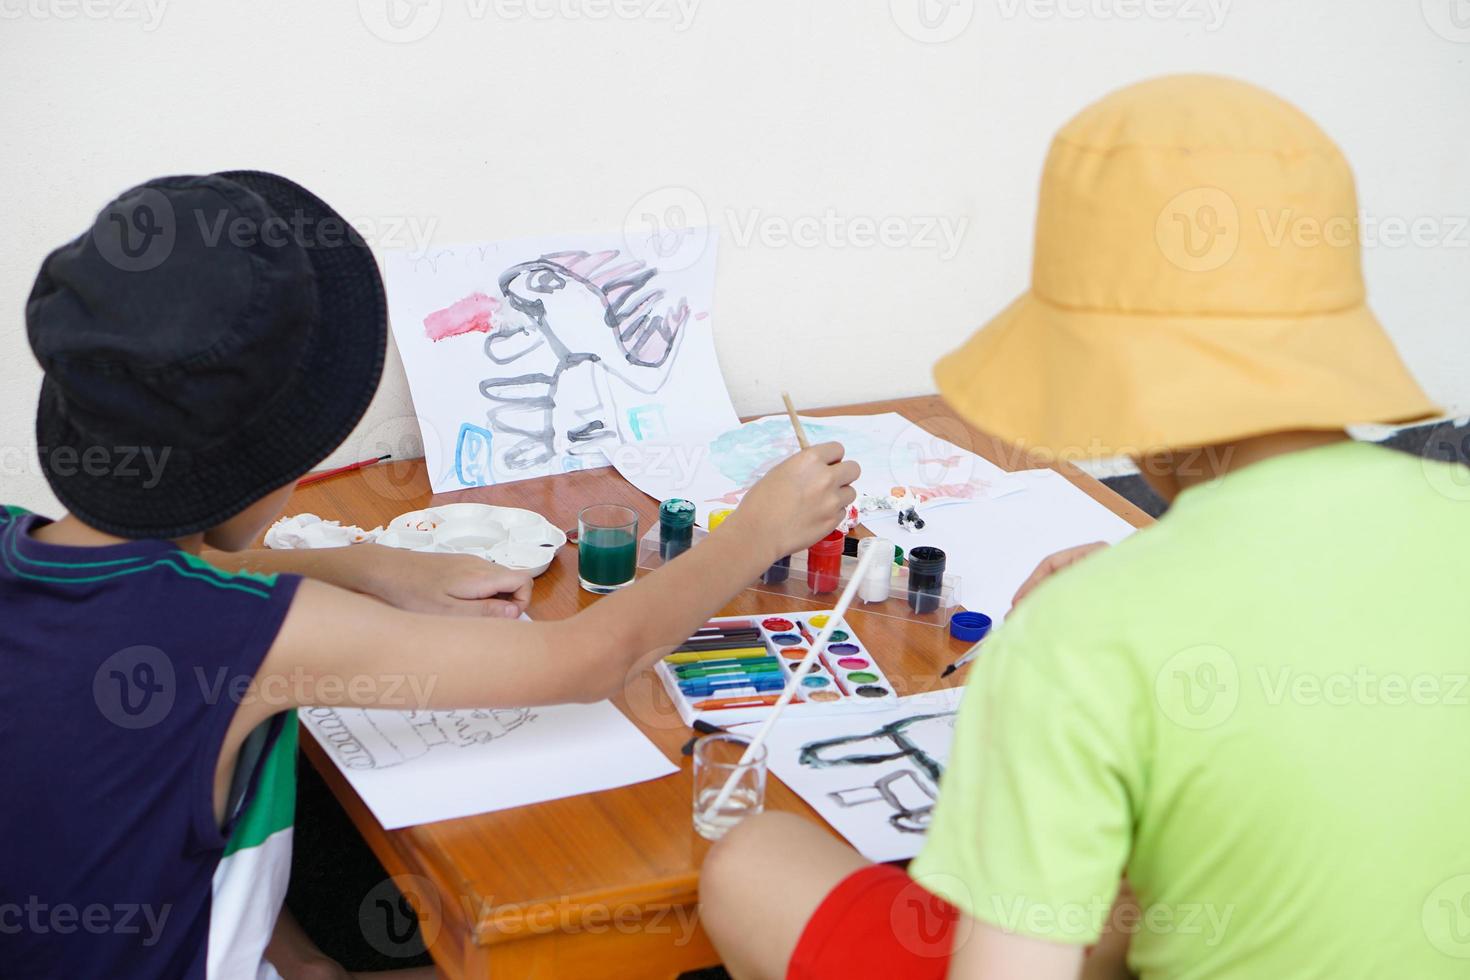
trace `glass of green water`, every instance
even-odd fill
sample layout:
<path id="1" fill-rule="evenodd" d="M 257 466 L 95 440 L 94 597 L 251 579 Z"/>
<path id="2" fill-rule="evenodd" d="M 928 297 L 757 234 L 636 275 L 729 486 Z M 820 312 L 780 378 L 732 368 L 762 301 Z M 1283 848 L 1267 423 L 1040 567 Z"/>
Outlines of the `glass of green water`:
<path id="1" fill-rule="evenodd" d="M 635 577 L 638 542 L 638 514 L 632 509 L 623 505 L 601 504 L 583 508 L 578 519 L 579 578 L 582 589 L 597 594 L 608 594 L 632 583 Z"/>

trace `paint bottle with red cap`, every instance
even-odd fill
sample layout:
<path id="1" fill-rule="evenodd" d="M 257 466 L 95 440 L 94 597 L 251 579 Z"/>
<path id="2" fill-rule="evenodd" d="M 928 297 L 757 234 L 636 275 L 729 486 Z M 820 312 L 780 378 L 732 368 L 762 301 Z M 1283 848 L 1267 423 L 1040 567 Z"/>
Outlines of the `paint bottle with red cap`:
<path id="1" fill-rule="evenodd" d="M 839 585 L 844 547 L 845 535 L 841 530 L 835 530 L 809 548 L 807 558 L 807 578 L 809 591 L 814 594 L 824 594 L 836 591 Z"/>

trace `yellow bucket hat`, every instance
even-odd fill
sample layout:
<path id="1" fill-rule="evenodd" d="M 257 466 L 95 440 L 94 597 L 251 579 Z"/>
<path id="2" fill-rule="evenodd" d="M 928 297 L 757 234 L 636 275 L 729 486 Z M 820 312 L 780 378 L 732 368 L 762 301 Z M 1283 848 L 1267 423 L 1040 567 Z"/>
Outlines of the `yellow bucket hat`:
<path id="1" fill-rule="evenodd" d="M 934 368 L 940 394 L 964 417 L 993 435 L 1064 458 L 1130 455 L 1209 445 L 1276 431 L 1341 429 L 1354 422 L 1406 422 L 1438 414 L 1366 304 L 1360 262 L 1356 197 L 1351 170 L 1336 145 L 1301 111 L 1260 88 L 1218 76 L 1170 76 L 1127 87 L 1086 108 L 1056 135 L 1047 157 L 1041 187 L 1031 288 Z"/>

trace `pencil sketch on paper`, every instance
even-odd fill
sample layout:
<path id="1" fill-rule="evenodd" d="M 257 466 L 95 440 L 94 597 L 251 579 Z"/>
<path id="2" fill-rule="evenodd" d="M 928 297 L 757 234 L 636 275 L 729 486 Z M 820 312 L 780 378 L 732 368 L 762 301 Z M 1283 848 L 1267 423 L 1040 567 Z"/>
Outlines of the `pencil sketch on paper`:
<path id="1" fill-rule="evenodd" d="M 496 741 L 535 721 L 538 716 L 528 708 L 480 709 L 431 711 L 413 710 L 400 712 L 351 708 L 312 707 L 304 710 L 306 716 L 340 764 L 346 769 L 373 770 L 390 768 L 418 758 L 437 748 L 468 748 Z"/>
<path id="2" fill-rule="evenodd" d="M 491 403 L 486 413 L 489 431 L 465 422 L 456 448 L 455 473 L 462 482 L 484 479 L 484 447 L 495 445 L 497 435 L 510 441 L 498 455 L 503 466 L 515 472 L 545 465 L 562 454 L 580 455 L 641 436 L 661 420 L 660 407 L 643 405 L 622 410 L 608 378 L 616 378 L 634 392 L 653 397 L 663 388 L 675 363 L 684 330 L 692 315 L 687 298 L 671 299 L 658 281 L 658 269 L 611 249 L 594 252 L 575 250 L 553 252 L 508 267 L 497 277 L 500 299 L 475 292 L 424 318 L 424 334 L 434 342 L 471 333 L 485 333 L 483 355 L 497 368 L 526 361 L 525 373 L 497 373 L 480 381 L 479 394 Z"/>
<path id="3" fill-rule="evenodd" d="M 902 833 L 923 834 L 928 828 L 947 752 L 953 737 L 955 711 L 908 716 L 868 732 L 807 742 L 800 749 L 798 764 L 815 769 L 842 767 L 877 767 L 872 782 L 826 794 L 835 804 L 846 809 L 881 802 L 888 810 L 888 824 Z"/>

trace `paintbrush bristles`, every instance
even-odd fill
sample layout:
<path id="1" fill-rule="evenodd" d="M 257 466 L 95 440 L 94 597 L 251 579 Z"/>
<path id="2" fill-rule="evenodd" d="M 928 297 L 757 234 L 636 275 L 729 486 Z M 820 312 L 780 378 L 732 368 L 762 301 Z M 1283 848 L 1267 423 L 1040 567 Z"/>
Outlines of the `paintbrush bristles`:
<path id="1" fill-rule="evenodd" d="M 789 393 L 783 391 L 782 398 L 799 445 L 802 450 L 809 448 L 809 443 Z"/>

